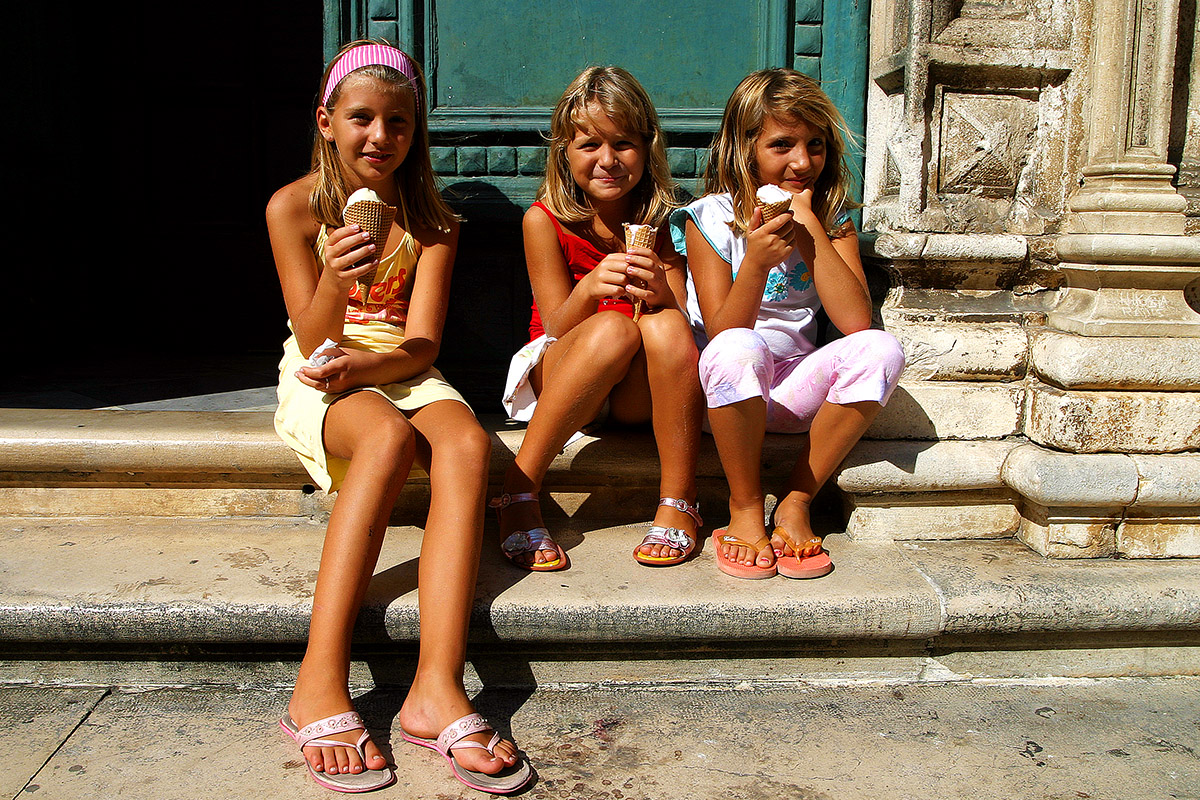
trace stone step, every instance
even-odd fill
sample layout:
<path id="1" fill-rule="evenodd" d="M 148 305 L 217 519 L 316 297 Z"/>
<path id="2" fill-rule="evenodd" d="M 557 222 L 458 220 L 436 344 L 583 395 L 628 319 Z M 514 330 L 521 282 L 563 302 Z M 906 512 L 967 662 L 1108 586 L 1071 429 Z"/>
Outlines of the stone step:
<path id="1" fill-rule="evenodd" d="M 889 642 L 908 641 L 931 647 L 966 641 L 986 650 L 1002 640 L 1024 637 L 1030 649 L 1058 646 L 1069 636 L 1113 637 L 1130 644 L 1175 632 L 1195 646 L 1200 622 L 1200 561 L 1058 561 L 1042 559 L 1015 540 L 881 543 L 834 535 L 826 539 L 837 569 L 816 581 L 741 581 L 718 572 L 709 539 L 689 563 L 663 570 L 639 566 L 630 556 L 646 525 L 590 527 L 566 517 L 552 526 L 572 559 L 570 570 L 536 575 L 512 568 L 500 555 L 494 521 L 487 524 L 471 631 L 473 643 L 539 649 L 587 660 L 586 648 L 640 648 L 662 653 L 696 648 L 737 657 L 760 645 L 783 647 L 804 642 L 859 643 L 866 648 L 886 648 Z M 106 652 L 111 658 L 191 646 L 252 652 L 258 649 L 299 648 L 304 640 L 324 528 L 319 521 L 296 518 L 189 519 L 35 518 L 0 519 L 0 649 L 9 657 L 24 652 Z M 421 530 L 413 527 L 391 527 L 357 629 L 360 644 L 415 644 L 418 633 L 416 580 Z"/>
<path id="2" fill-rule="evenodd" d="M 0 409 L 0 516 L 277 516 L 324 517 L 332 500 L 315 489 L 296 458 L 274 433 L 270 411 Z M 964 492 L 1003 504 L 1008 496 L 999 475 L 1003 457 L 1018 441 L 862 441 L 851 455 L 835 482 L 855 498 L 855 508 L 912 504 L 912 497 L 950 493 L 953 505 L 969 505 Z M 589 513 L 602 513 L 601 520 L 631 521 L 627 508 L 639 515 L 656 497 L 659 465 L 654 440 L 647 431 L 605 431 L 602 437 L 584 436 L 566 447 L 551 465 L 545 487 L 575 509 L 587 501 Z M 704 435 L 696 477 L 702 507 L 723 513 L 727 492 L 713 439 Z M 480 420 L 493 437 L 491 481 L 496 488 L 521 443 L 523 427 L 486 414 Z M 924 521 L 919 521 L 907 535 L 917 538 L 970 537 L 973 524 L 986 536 L 1012 535 L 1014 511 L 1011 501 L 995 520 L 966 516 L 957 528 L 947 523 L 923 537 Z M 768 484 L 784 479 L 795 461 L 799 437 L 769 434 L 764 444 L 764 477 Z M 427 476 L 415 467 L 395 521 L 418 512 L 427 499 Z M 878 527 L 860 524 L 850 530 L 867 536 Z M 831 486 L 825 508 L 838 504 L 837 492 Z M 934 513 L 946 520 L 940 505 Z"/>
<path id="3" fill-rule="evenodd" d="M 1194 455 L 1063 454 L 1033 445 L 1022 436 L 1001 436 L 1007 426 L 991 437 L 931 440 L 918 430 L 891 430 L 893 437 L 859 441 L 818 501 L 818 511 L 837 529 L 859 540 L 912 540 L 1018 538 L 1041 554 L 1056 557 L 1155 557 L 1200 555 L 1200 535 L 1193 509 L 1200 500 L 1200 463 Z M 291 517 L 326 519 L 333 500 L 315 489 L 296 458 L 274 434 L 270 411 L 0 409 L 0 516 Z M 544 487 L 567 511 L 597 525 L 628 523 L 640 518 L 656 500 L 659 467 L 655 443 L 648 431 L 604 430 L 602 437 L 584 436 L 566 447 L 551 465 Z M 725 514 L 727 489 L 712 437 L 702 438 L 697 476 L 698 500 L 712 523 Z M 486 414 L 480 421 L 492 435 L 491 485 L 494 494 L 521 443 L 524 428 Z M 770 492 L 789 474 L 802 438 L 796 436 L 768 435 L 763 445 L 764 485 Z M 393 516 L 394 524 L 410 524 L 428 506 L 428 477 L 415 468 Z M 1091 489 L 1098 470 L 1113 491 L 1099 498 Z M 895 414 L 933 406 L 910 403 L 898 392 Z M 947 407 L 954 405 L 955 384 L 938 387 Z"/>

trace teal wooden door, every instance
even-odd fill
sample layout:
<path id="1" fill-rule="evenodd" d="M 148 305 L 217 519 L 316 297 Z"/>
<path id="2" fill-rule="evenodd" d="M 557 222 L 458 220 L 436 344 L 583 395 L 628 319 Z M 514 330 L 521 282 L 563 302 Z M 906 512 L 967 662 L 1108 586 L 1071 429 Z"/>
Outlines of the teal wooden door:
<path id="1" fill-rule="evenodd" d="M 435 168 L 447 182 L 489 186 L 520 207 L 531 201 L 545 160 L 538 132 L 547 130 L 550 110 L 568 82 L 589 64 L 617 64 L 629 70 L 643 83 L 658 108 L 669 137 L 671 168 L 684 187 L 695 192 L 697 176 L 703 171 L 707 147 L 729 93 L 745 74 L 763 67 L 790 66 L 818 78 L 861 138 L 865 116 L 868 0 L 648 0 L 325 0 L 325 52 L 330 58 L 343 42 L 362 37 L 384 37 L 412 53 L 425 69 L 429 83 Z"/>

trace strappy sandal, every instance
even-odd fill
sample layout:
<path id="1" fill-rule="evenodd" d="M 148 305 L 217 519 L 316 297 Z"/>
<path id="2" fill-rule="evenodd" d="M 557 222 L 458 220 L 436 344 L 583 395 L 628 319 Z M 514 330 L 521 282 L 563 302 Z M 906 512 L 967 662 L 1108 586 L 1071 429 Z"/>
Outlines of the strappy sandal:
<path id="1" fill-rule="evenodd" d="M 685 561 L 695 549 L 696 537 L 682 529 L 672 527 L 652 526 L 640 544 L 635 548 L 633 553 L 635 560 L 642 564 L 650 566 L 671 566 Z M 680 499 L 664 497 L 659 500 L 658 505 L 672 507 L 687 514 L 695 521 L 697 533 L 703 524 L 697 506 Z M 682 551 L 680 556 L 663 556 L 657 557 L 641 552 L 641 548 L 648 545 L 656 544 Z"/>
<path id="2" fill-rule="evenodd" d="M 778 572 L 775 563 L 768 567 L 761 567 L 757 563 L 748 566 L 737 562 L 730 559 L 723 554 L 720 545 L 725 544 L 735 546 L 743 546 L 754 550 L 756 554 L 770 547 L 770 541 L 765 535 L 755 542 L 747 542 L 728 533 L 727 529 L 719 529 L 713 532 L 717 565 L 722 572 L 735 577 L 754 580 L 773 577 Z"/>
<path id="3" fill-rule="evenodd" d="M 509 794 L 517 791 L 527 784 L 534 773 L 528 761 L 521 757 L 516 764 L 495 774 L 491 774 L 469 770 L 459 764 L 453 756 L 453 749 L 472 748 L 483 749 L 494 756 L 494 748 L 502 738 L 480 714 L 474 713 L 456 720 L 446 727 L 435 740 L 410 734 L 399 727 L 400 736 L 406 741 L 435 751 L 442 755 L 450 765 L 455 778 L 474 789 L 495 794 Z M 491 731 L 492 735 L 487 745 L 464 739 L 466 735 Z"/>
<path id="4" fill-rule="evenodd" d="M 355 711 L 349 711 L 317 721 L 300 729 L 287 713 L 280 721 L 280 726 L 301 747 L 302 757 L 304 746 L 351 748 L 356 750 L 364 766 L 364 771 L 360 773 L 331 774 L 314 770 L 308 759 L 304 758 L 309 773 L 315 782 L 322 786 L 339 792 L 350 793 L 366 792 L 385 787 L 395 782 L 395 775 L 389 767 L 379 770 L 365 768 L 367 758 L 363 746 L 370 738 L 361 718 Z M 352 743 L 320 737 L 353 730 L 363 730 L 356 742 Z"/>
<path id="5" fill-rule="evenodd" d="M 546 528 L 539 527 L 526 531 L 515 531 L 502 542 L 501 549 L 506 558 L 516 566 L 531 571 L 555 571 L 564 569 L 570 564 L 565 552 L 553 539 Z M 537 502 L 539 496 L 535 493 L 521 493 L 513 494 L 505 493 L 489 502 L 489 507 L 495 509 L 499 520 L 500 512 L 514 503 Z M 550 561 L 539 562 L 533 561 L 527 564 L 516 561 L 515 556 L 522 554 L 533 554 L 540 550 L 557 552 L 557 557 Z"/>
<path id="6" fill-rule="evenodd" d="M 788 578 L 801 579 L 808 579 L 821 577 L 828 574 L 833 570 L 834 566 L 828 553 L 823 549 L 817 554 L 805 556 L 798 555 L 800 551 L 799 546 L 785 528 L 777 525 L 773 531 L 773 535 L 778 536 L 786 542 L 793 552 L 791 556 L 784 555 L 776 549 L 776 564 L 778 573 Z"/>

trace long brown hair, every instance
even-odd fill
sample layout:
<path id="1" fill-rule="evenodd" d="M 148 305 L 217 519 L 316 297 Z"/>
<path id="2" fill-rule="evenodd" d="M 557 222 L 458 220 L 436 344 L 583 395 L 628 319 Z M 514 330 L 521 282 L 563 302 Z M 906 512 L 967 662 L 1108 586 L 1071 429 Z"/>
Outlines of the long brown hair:
<path id="1" fill-rule="evenodd" d="M 365 76 L 374 79 L 391 91 L 414 93 L 416 114 L 413 141 L 407 155 L 394 174 L 401 200 L 401 209 L 407 220 L 430 228 L 445 231 L 459 218 L 442 199 L 430 159 L 427 120 L 425 79 L 419 67 L 413 62 L 417 80 L 415 85 L 399 71 L 389 66 L 368 65 L 352 71 L 333 90 L 323 108 L 331 115 L 340 99 L 346 80 L 352 76 Z M 309 199 L 309 211 L 317 221 L 334 228 L 343 226 L 342 211 L 350 192 L 335 143 L 327 141 L 318 131 L 314 139 L 310 174 L 316 178 Z M 360 40 L 345 45 L 325 68 L 318 100 L 323 93 L 331 70 L 340 57 L 353 48 L 369 44 L 391 44 L 384 41 Z"/>
<path id="2" fill-rule="evenodd" d="M 704 177 L 705 194 L 731 193 L 735 216 L 731 226 L 736 233 L 744 235 L 755 206 L 755 193 L 761 182 L 758 175 L 755 148 L 766 118 L 771 117 L 783 121 L 803 121 L 820 129 L 826 140 L 826 163 L 813 188 L 813 211 L 831 237 L 837 233 L 836 219 L 843 208 L 857 206 L 848 196 L 852 178 L 846 159 L 846 142 L 854 140 L 841 114 L 815 80 L 794 70 L 777 67 L 752 73 L 737 86 L 727 102 L 719 132 L 712 145 Z"/>
<path id="3" fill-rule="evenodd" d="M 675 187 L 666 158 L 665 138 L 660 126 L 657 113 L 644 88 L 627 70 L 611 66 L 593 66 L 583 71 L 566 89 L 555 107 L 552 117 L 545 178 L 538 192 L 538 198 L 562 222 L 578 222 L 591 219 L 595 213 L 587 196 L 572 178 L 567 156 L 567 148 L 580 128 L 588 124 L 588 105 L 594 103 L 618 126 L 642 136 L 647 152 L 646 169 L 638 185 L 634 187 L 634 222 L 659 226 L 676 205 Z"/>

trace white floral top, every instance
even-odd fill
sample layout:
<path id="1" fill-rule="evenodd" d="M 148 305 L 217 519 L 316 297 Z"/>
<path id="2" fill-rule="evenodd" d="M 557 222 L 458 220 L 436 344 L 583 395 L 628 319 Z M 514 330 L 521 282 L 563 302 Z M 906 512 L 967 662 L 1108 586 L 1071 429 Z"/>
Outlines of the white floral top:
<path id="1" fill-rule="evenodd" d="M 776 358 L 781 360 L 806 355 L 815 350 L 816 314 L 821 304 L 813 283 L 812 272 L 796 250 L 786 260 L 770 269 L 754 329 L 765 339 Z M 734 213 L 731 196 L 727 193 L 702 197 L 671 215 L 670 226 L 675 248 L 680 253 L 686 255 L 685 223 L 690 219 L 719 256 L 730 265 L 732 278 L 736 279 L 740 265 L 746 251 L 745 238 L 735 235 L 729 225 L 733 221 Z M 703 347 L 707 342 L 692 275 L 688 273 L 688 315 L 699 346 Z M 840 225 L 849 217 L 843 211 L 837 220 Z"/>

